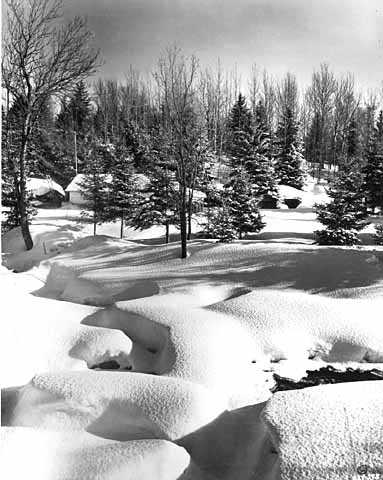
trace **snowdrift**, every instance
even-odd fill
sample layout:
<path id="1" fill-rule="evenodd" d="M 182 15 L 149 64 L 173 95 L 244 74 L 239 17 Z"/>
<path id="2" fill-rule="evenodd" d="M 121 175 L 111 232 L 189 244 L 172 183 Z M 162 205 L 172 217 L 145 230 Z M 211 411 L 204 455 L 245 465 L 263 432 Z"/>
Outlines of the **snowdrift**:
<path id="1" fill-rule="evenodd" d="M 0 275 L 0 282 L 2 293 L 2 318 L 7 324 L 2 333 L 1 364 L 10 366 L 2 371 L 2 387 L 14 386 L 26 383 L 38 372 L 68 370 L 80 370 L 110 359 L 116 359 L 124 367 L 129 367 L 131 363 L 130 355 L 132 348 L 132 341 L 120 331 L 81 325 L 81 321 L 95 311 L 95 307 L 88 307 L 35 297 L 22 291 L 21 283 L 28 287 L 34 279 L 25 274 L 20 274 L 20 280 L 24 277 L 24 282 L 18 282 L 19 287 L 14 287 L 15 274 L 9 273 Z"/>
<path id="2" fill-rule="evenodd" d="M 84 432 L 62 432 L 25 428 L 2 428 L 0 432 L 1 442 L 0 451 L 2 462 L 2 471 L 7 473 L 9 478 L 15 479 L 44 480 L 135 480 L 142 479 L 175 480 L 179 479 L 184 471 L 189 467 L 190 457 L 184 449 L 170 442 L 163 440 L 141 440 L 125 442 L 116 442 L 100 438 Z"/>
<path id="3" fill-rule="evenodd" d="M 358 300 L 354 299 L 334 299 L 297 292 L 282 292 L 266 290 L 257 290 L 247 294 L 209 307 L 215 311 L 235 316 L 253 338 L 261 352 L 271 360 L 318 358 L 332 362 L 350 361 L 361 362 L 383 362 L 383 332 L 382 327 L 383 299 Z"/>
<path id="4" fill-rule="evenodd" d="M 176 439 L 194 431 L 212 420 L 226 408 L 220 398 L 199 385 L 177 379 L 151 375 L 120 372 L 86 372 L 66 372 L 37 375 L 20 393 L 19 401 L 12 418 L 12 425 L 17 426 L 37 427 L 53 430 L 85 430 L 101 437 L 117 440 L 128 440 L 146 438 Z"/>
<path id="5" fill-rule="evenodd" d="M 381 478 L 383 471 L 383 446 L 382 442 L 383 420 L 383 382 L 378 381 L 327 385 L 275 394 L 265 407 L 263 417 L 279 455 L 280 471 L 277 477 L 283 480 L 346 480 L 353 478 Z"/>

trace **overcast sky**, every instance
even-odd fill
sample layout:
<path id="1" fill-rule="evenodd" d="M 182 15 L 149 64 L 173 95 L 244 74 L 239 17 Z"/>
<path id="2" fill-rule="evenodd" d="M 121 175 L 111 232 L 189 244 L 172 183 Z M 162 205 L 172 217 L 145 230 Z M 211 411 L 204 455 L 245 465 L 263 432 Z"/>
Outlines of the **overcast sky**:
<path id="1" fill-rule="evenodd" d="M 202 65 L 215 64 L 218 56 L 226 68 L 236 65 L 242 77 L 246 78 L 254 61 L 260 68 L 266 68 L 273 74 L 279 76 L 288 70 L 297 74 L 299 82 L 308 83 L 313 69 L 323 61 L 328 62 L 336 72 L 353 72 L 362 88 L 377 88 L 383 78 L 383 0 L 65 0 L 65 13 L 68 17 L 78 14 L 87 16 L 89 25 L 96 35 L 97 46 L 101 49 L 105 64 L 100 72 L 102 76 L 122 78 L 130 64 L 145 72 L 151 72 L 162 49 L 168 45 L 176 42 L 187 54 L 194 53 L 200 58 Z"/>

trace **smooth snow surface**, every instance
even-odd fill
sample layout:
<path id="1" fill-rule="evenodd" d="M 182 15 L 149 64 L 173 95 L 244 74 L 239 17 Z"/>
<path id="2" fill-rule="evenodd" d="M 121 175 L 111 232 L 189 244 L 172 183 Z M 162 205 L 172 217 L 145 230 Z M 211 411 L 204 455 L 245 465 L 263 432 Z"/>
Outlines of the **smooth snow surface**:
<path id="1" fill-rule="evenodd" d="M 84 432 L 61 432 L 27 428 L 4 428 L 0 430 L 1 442 L 0 448 L 2 463 L 1 468 L 2 472 L 9 472 L 6 478 L 10 480 L 142 480 L 156 479 L 161 480 L 178 480 L 190 464 L 190 457 L 184 449 L 164 440 L 140 440 L 125 442 L 118 442 L 106 440 Z"/>
<path id="2" fill-rule="evenodd" d="M 382 440 L 383 424 L 383 381 L 372 381 L 320 386 L 301 390 L 276 393 L 268 403 L 263 413 L 263 418 L 270 431 L 275 447 L 279 453 L 280 473 L 277 477 L 283 480 L 347 480 L 353 478 L 380 479 L 383 475 L 383 444 Z"/>
<path id="3" fill-rule="evenodd" d="M 15 410 L 12 420 L 12 425 L 44 428 L 58 430 L 85 430 L 101 437 L 118 440 L 128 440 L 140 438 L 152 438 L 175 439 L 183 436 L 199 428 L 212 420 L 225 409 L 225 405 L 218 397 L 199 385 L 161 376 L 138 374 L 130 374 L 123 372 L 70 372 L 46 374 L 37 376 L 20 392 L 18 405 Z"/>

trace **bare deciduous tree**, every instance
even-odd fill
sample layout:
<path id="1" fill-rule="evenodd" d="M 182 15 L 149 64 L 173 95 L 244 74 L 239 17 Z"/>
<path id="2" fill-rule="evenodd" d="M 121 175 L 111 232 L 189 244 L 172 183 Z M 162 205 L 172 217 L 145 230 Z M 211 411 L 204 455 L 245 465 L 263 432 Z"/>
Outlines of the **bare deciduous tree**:
<path id="1" fill-rule="evenodd" d="M 179 187 L 179 209 L 181 240 L 181 258 L 187 258 L 187 222 L 188 200 L 188 180 L 194 165 L 195 155 L 194 149 L 197 131 L 196 126 L 196 116 L 195 111 L 197 98 L 196 91 L 196 83 L 198 71 L 198 63 L 196 57 L 185 58 L 177 47 L 166 49 L 165 54 L 160 58 L 155 76 L 164 113 L 165 128 L 169 131 L 170 135 L 174 158 L 177 170 L 177 180 Z"/>
<path id="2" fill-rule="evenodd" d="M 42 106 L 51 98 L 64 95 L 78 82 L 86 78 L 95 71 L 99 63 L 99 53 L 91 47 L 92 34 L 86 27 L 86 21 L 78 16 L 66 24 L 61 24 L 62 12 L 62 0 L 6 0 L 7 20 L 3 46 L 2 71 L 3 85 L 12 98 L 19 101 L 22 106 L 20 114 L 20 138 L 17 157 L 12 162 L 13 177 L 22 233 L 27 251 L 33 247 L 26 207 L 26 166 L 28 146 Z"/>

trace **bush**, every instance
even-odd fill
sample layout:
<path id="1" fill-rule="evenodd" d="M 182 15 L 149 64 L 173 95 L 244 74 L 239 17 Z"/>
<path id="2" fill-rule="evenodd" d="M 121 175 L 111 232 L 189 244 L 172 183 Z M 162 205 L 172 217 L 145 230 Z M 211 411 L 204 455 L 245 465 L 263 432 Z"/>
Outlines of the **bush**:
<path id="1" fill-rule="evenodd" d="M 290 199 L 285 199 L 284 202 L 288 207 L 290 209 L 294 209 L 298 207 L 301 203 L 301 199 L 297 198 L 294 198 Z"/>
<path id="2" fill-rule="evenodd" d="M 383 224 L 377 224 L 375 228 L 375 233 L 374 237 L 376 244 L 381 245 L 383 245 Z"/>
<path id="3" fill-rule="evenodd" d="M 336 230 L 318 230 L 314 232 L 317 242 L 321 245 L 355 245 L 360 243 L 358 236 L 358 232 L 353 230 L 348 230 L 340 228 Z"/>

